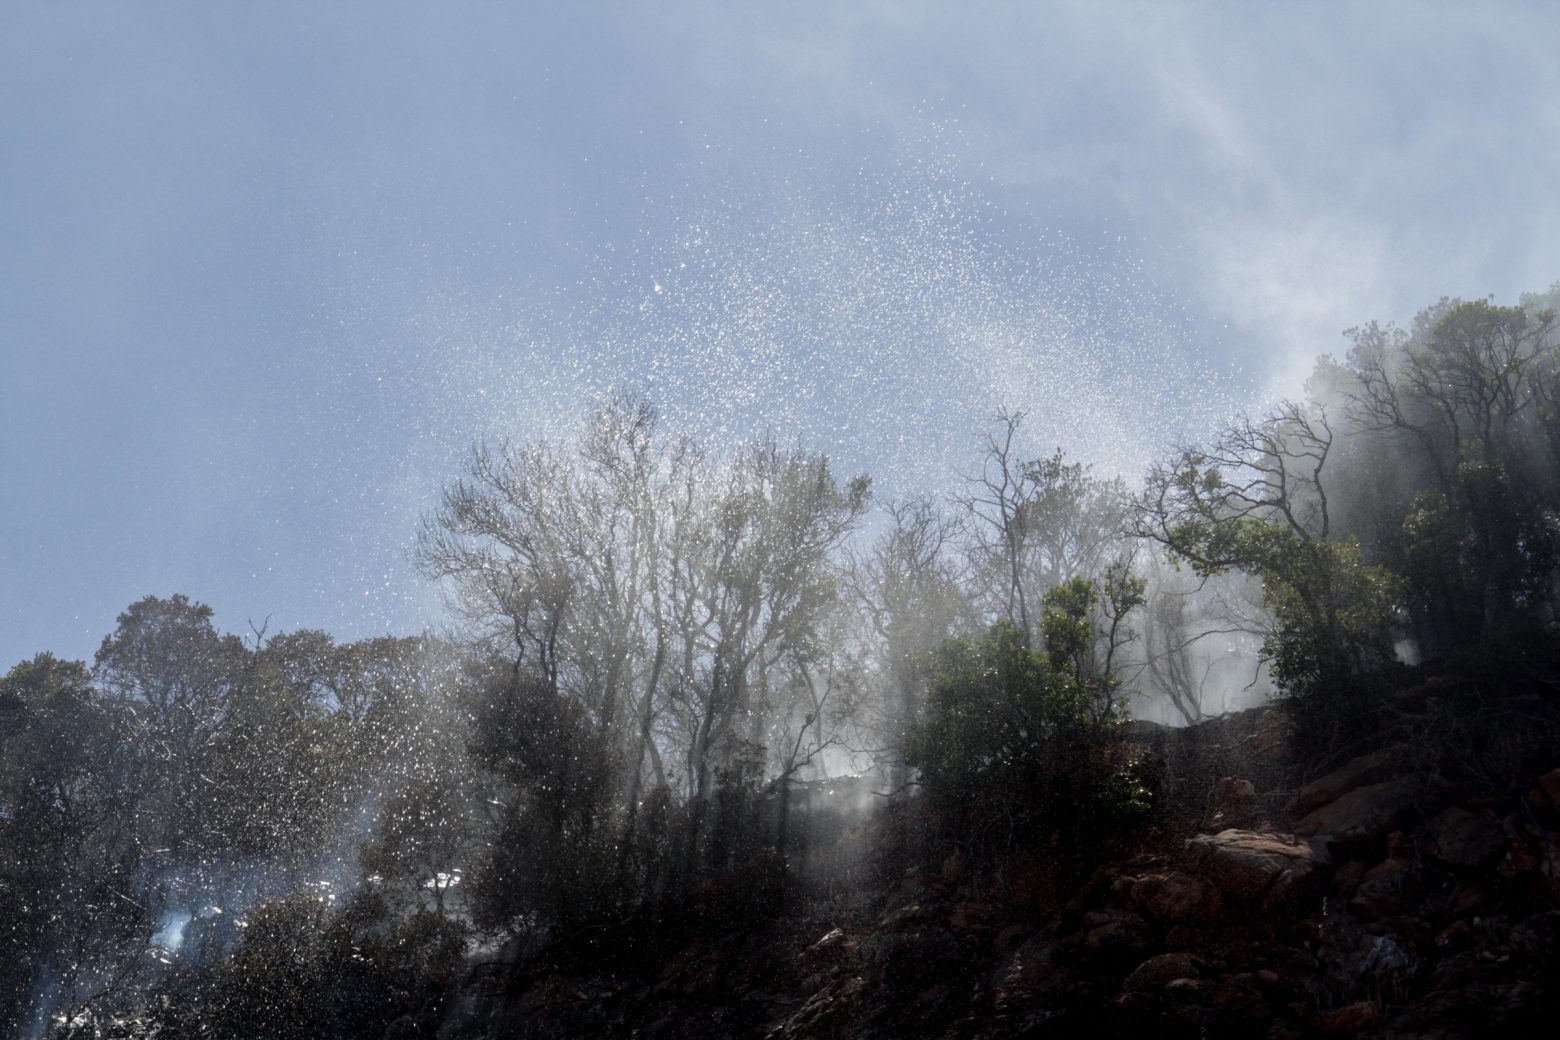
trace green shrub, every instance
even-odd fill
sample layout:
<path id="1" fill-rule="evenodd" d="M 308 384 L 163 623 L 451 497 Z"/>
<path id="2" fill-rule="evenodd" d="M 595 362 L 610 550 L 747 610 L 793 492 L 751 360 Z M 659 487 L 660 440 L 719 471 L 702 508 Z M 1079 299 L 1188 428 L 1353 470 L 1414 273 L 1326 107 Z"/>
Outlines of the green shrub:
<path id="1" fill-rule="evenodd" d="M 908 734 L 907 756 L 950 838 L 977 858 L 1022 845 L 1045 844 L 1060 854 L 1083 856 L 1119 838 L 1148 809 L 1147 794 L 1118 738 L 1119 716 L 1111 712 L 1095 717 L 1096 693 L 1074 670 L 1046 653 L 1029 650 L 1015 625 L 999 621 L 984 638 L 951 640 L 933 652 L 927 706 Z"/>

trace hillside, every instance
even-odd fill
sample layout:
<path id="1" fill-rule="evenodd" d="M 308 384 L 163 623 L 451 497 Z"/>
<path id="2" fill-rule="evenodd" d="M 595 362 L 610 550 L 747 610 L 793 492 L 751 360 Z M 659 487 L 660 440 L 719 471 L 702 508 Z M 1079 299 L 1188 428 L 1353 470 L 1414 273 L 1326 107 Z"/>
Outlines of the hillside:
<path id="1" fill-rule="evenodd" d="M 1517 1036 L 1538 1034 L 1560 995 L 1560 756 L 1554 708 L 1543 706 L 1534 681 L 1420 674 L 1383 704 L 1357 745 L 1309 763 L 1292 761 L 1279 708 L 1260 708 L 1181 730 L 1136 723 L 1130 732 L 1158 775 L 1155 812 L 1144 833 L 1071 891 L 1057 891 L 1040 850 L 1018 850 L 976 878 L 958 854 L 891 874 L 881 863 L 830 889 L 794 895 L 771 921 L 756 928 L 701 929 L 710 906 L 690 907 L 688 919 L 570 935 L 527 957 L 510 952 L 472 967 L 440 1035 L 447 1038 L 604 1036 L 821 1038 L 1124 1035 L 1148 1030 L 1163 1036 Z M 878 860 L 919 809 L 914 798 L 874 821 Z"/>

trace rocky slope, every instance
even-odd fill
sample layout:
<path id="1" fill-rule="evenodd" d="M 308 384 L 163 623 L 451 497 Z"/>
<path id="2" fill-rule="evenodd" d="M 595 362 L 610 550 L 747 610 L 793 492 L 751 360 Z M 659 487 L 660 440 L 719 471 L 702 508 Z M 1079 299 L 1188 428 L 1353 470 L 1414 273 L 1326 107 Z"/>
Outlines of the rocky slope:
<path id="1" fill-rule="evenodd" d="M 1179 731 L 1138 724 L 1132 736 L 1161 772 L 1158 812 L 1147 834 L 1061 900 L 1050 886 L 1040 857 L 1015 854 L 976 878 L 957 855 L 882 883 L 871 875 L 795 903 L 767 926 L 692 939 L 672 952 L 629 931 L 572 939 L 528 958 L 477 965 L 441 1035 L 448 1038 L 585 1036 L 826 1038 L 1123 1035 L 1145 1029 L 1164 1036 L 1318 1036 L 1464 1037 L 1541 1035 L 1560 1002 L 1560 753 L 1553 719 L 1531 696 L 1451 677 L 1398 694 L 1356 746 L 1306 770 L 1287 763 L 1281 714 L 1264 708 Z"/>

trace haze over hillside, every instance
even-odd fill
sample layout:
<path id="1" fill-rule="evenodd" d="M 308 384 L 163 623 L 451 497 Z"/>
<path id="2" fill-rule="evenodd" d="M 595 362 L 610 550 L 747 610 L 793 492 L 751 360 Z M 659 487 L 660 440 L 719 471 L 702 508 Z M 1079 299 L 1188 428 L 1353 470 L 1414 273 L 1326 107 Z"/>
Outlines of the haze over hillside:
<path id="1" fill-rule="evenodd" d="M 1313 13 L 1218 4 L 1158 10 L 1009 4 L 978 18 L 930 4 L 740 12 L 719 4 L 655 4 L 592 19 L 565 10 L 285 4 L 219 16 L 193 4 L 147 10 L 23 4 L 6 11 L 0 91 L 9 139 L 0 212 L 10 231 L 0 278 L 0 461 L 10 506 L 0 520 L 0 587 L 17 591 L 0 624 L 0 657 L 13 661 L 43 646 L 85 658 L 127 602 L 182 591 L 213 604 L 227 628 L 320 626 L 347 636 L 416 631 L 442 617 L 437 598 L 407 563 L 409 535 L 472 440 L 572 423 L 596 390 L 653 382 L 664 410 L 740 438 L 757 422 L 873 473 L 883 487 L 944 486 L 979 446 L 970 430 L 1001 402 L 1029 410 L 1036 454 L 1057 447 L 1134 479 L 1171 429 L 1204 423 L 1276 385 L 1292 395 L 1317 352 L 1342 350 L 1340 330 L 1371 318 L 1404 321 L 1439 295 L 1515 297 L 1548 284 L 1559 267 L 1546 172 L 1556 165 L 1545 99 L 1555 95 L 1546 13 L 1524 6 L 1422 12 L 1380 4 Z M 1119 419 L 1152 417 L 1123 444 Z"/>
<path id="2" fill-rule="evenodd" d="M 1553 197 L 1556 16 L 1538 8 L 944 5 L 555 7 L 11 5 L 0 17 L 0 610 L 0 1033 L 36 1040 L 483 1040 L 499 1036 L 842 1037 L 1074 1035 L 1082 1028 L 1181 1035 L 1520 1035 L 1554 1015 L 1560 985 L 1560 233 Z"/>

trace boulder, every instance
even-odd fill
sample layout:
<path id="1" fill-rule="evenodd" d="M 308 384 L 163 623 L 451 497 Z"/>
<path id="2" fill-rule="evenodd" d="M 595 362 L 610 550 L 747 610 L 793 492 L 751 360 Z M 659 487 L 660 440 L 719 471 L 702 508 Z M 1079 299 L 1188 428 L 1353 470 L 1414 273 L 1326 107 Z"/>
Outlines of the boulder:
<path id="1" fill-rule="evenodd" d="M 1539 870 L 1554 898 L 1560 899 L 1560 835 L 1551 835 L 1547 837 L 1540 851 Z"/>
<path id="2" fill-rule="evenodd" d="M 1249 780 L 1233 776 L 1226 776 L 1219 779 L 1214 786 L 1213 796 L 1215 804 L 1223 806 L 1240 804 L 1252 800 L 1256 795 L 1256 789 L 1253 783 Z"/>
<path id="3" fill-rule="evenodd" d="M 1283 896 L 1332 863 L 1324 845 L 1295 835 L 1229 829 L 1214 835 L 1201 835 L 1188 841 L 1188 848 L 1199 854 L 1204 870 L 1224 896 L 1241 902 L 1251 902 Z"/>
<path id="4" fill-rule="evenodd" d="M 1382 783 L 1358 787 L 1305 816 L 1296 828 L 1297 834 L 1319 836 L 1337 844 L 1351 844 L 1370 841 L 1381 837 L 1393 828 L 1416 802 L 1419 796 L 1419 784 L 1412 779 L 1402 778 Z"/>
<path id="5" fill-rule="evenodd" d="M 836 927 L 812 944 L 798 958 L 807 965 L 839 963 L 855 952 L 856 945 L 841 928 Z"/>
<path id="6" fill-rule="evenodd" d="M 783 1038 L 846 1035 L 849 1023 L 860 1018 L 859 1007 L 868 988 L 864 979 L 858 975 L 834 979 L 807 999 L 800 1009 L 768 1033 L 769 1040 L 785 1040 Z"/>
<path id="7" fill-rule="evenodd" d="M 879 929 L 885 931 L 903 929 L 924 923 L 934 918 L 932 912 L 918 902 L 886 912 L 879 921 Z"/>
<path id="8" fill-rule="evenodd" d="M 1089 931 L 1107 924 L 1119 923 L 1138 931 L 1146 931 L 1148 925 L 1140 915 L 1132 910 L 1113 909 L 1096 909 L 1085 912 L 1081 919 L 1082 931 Z"/>
<path id="9" fill-rule="evenodd" d="M 1418 892 L 1419 873 L 1410 861 L 1394 857 L 1385 861 L 1366 873 L 1346 905 L 1355 916 L 1367 921 L 1380 920 L 1402 913 Z"/>
<path id="10" fill-rule="evenodd" d="M 1132 962 L 1135 957 L 1140 957 L 1148 948 L 1148 935 L 1139 918 L 1135 922 L 1136 915 L 1123 915 L 1123 917 L 1111 920 L 1090 929 L 1083 937 L 1083 947 L 1092 956 L 1100 960 Z"/>
<path id="11" fill-rule="evenodd" d="M 1183 1013 L 1197 1010 L 1205 1001 L 1211 985 L 1197 979 L 1187 978 L 1177 978 L 1166 984 L 1163 992 L 1173 1007 Z"/>
<path id="12" fill-rule="evenodd" d="M 1442 812 L 1431 820 L 1427 836 L 1428 852 L 1441 862 L 1454 867 L 1476 868 L 1495 859 L 1507 846 L 1506 835 L 1497 821 L 1459 807 L 1452 807 Z"/>
<path id="13" fill-rule="evenodd" d="M 1163 925 L 1211 922 L 1219 917 L 1221 910 L 1219 892 L 1202 879 L 1180 872 L 1171 872 L 1164 874 L 1152 874 L 1136 879 L 1129 889 L 1128 896 L 1133 906 Z"/>
<path id="14" fill-rule="evenodd" d="M 907 992 L 927 986 L 956 973 L 969 964 L 969 949 L 950 932 L 940 927 L 926 927 L 920 929 L 873 933 L 865 937 L 860 945 L 861 961 L 872 969 L 875 977 Z"/>
<path id="15" fill-rule="evenodd" d="M 1248 972 L 1237 972 L 1221 976 L 1215 983 L 1212 995 L 1215 1006 L 1221 1009 L 1221 1018 L 1232 1025 L 1244 1018 L 1248 1021 L 1265 1019 L 1271 1016 L 1262 1009 L 1265 1002 L 1256 976 Z"/>
<path id="16" fill-rule="evenodd" d="M 996 918 L 996 914 L 990 906 L 982 903 L 967 901 L 956 906 L 948 918 L 948 926 L 958 932 L 988 932 Z"/>
<path id="17" fill-rule="evenodd" d="M 1538 778 L 1538 785 L 1544 796 L 1553 808 L 1560 809 L 1560 767 Z"/>
<path id="18" fill-rule="evenodd" d="M 1160 990 L 1168 983 L 1178 979 L 1197 979 L 1201 974 L 1198 959 L 1188 953 L 1168 953 L 1149 958 L 1130 973 L 1123 984 L 1123 990 L 1130 992 L 1144 992 Z"/>
<path id="19" fill-rule="evenodd" d="M 1406 754 L 1402 748 L 1389 748 L 1358 757 L 1343 766 L 1312 781 L 1299 790 L 1296 800 L 1300 811 L 1309 812 L 1329 803 L 1359 787 L 1381 783 L 1396 776 L 1406 760 Z"/>
<path id="20" fill-rule="evenodd" d="M 1472 927 L 1467 919 L 1458 919 L 1437 934 L 1434 940 L 1434 944 L 1437 949 L 1453 952 L 1457 952 L 1471 945 L 1474 937 Z"/>
<path id="21" fill-rule="evenodd" d="M 1002 927 L 997 931 L 994 941 L 996 952 L 1000 955 L 1006 956 L 1019 948 L 1030 936 L 1033 930 L 1029 925 L 1011 923 Z"/>
<path id="22" fill-rule="evenodd" d="M 1057 967 L 1058 951 L 1056 943 L 1046 936 L 1037 935 L 1030 938 L 1017 948 L 998 972 L 997 989 L 1013 994 L 1033 989 L 1051 976 Z"/>
<path id="23" fill-rule="evenodd" d="M 1357 859 L 1349 859 L 1334 869 L 1331 881 L 1331 894 L 1346 901 L 1353 896 L 1363 880 L 1367 867 L 1365 863 Z"/>
<path id="24" fill-rule="evenodd" d="M 963 882 L 968 876 L 968 869 L 962 852 L 957 849 L 943 861 L 941 876 L 944 881 L 953 885 L 957 885 Z"/>
<path id="25" fill-rule="evenodd" d="M 1357 1033 L 1376 1023 L 1379 1016 L 1375 1004 L 1368 1001 L 1361 1001 L 1341 1007 L 1322 1016 L 1318 1023 L 1318 1029 L 1324 1035 L 1347 1035 Z"/>
<path id="26" fill-rule="evenodd" d="M 1541 855 L 1539 846 L 1531 842 L 1512 843 L 1497 867 L 1497 872 L 1502 878 L 1510 880 L 1527 873 L 1537 871 L 1541 863 Z"/>

